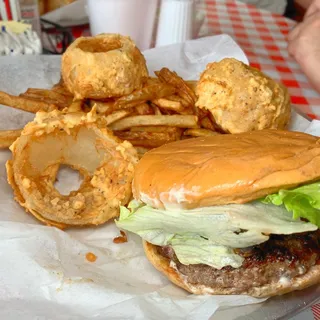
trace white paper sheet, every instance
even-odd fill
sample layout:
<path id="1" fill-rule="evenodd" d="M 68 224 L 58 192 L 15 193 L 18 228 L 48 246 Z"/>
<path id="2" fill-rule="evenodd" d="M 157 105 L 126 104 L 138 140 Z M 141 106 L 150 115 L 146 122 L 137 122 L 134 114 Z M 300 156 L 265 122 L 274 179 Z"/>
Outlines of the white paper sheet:
<path id="1" fill-rule="evenodd" d="M 57 229 L 43 226 L 31 216 L 25 213 L 13 199 L 12 191 L 6 181 L 5 162 L 10 156 L 10 151 L 0 151 L 0 158 L 0 283 L 0 319 L 143 319 L 209 319 L 217 309 L 260 302 L 254 298 L 239 296 L 195 296 L 187 293 L 171 284 L 168 280 L 153 268 L 144 256 L 140 238 L 130 234 L 128 243 L 114 244 L 112 240 L 120 233 L 112 222 L 100 227 L 62 231 Z M 166 66 L 176 71 L 181 75 L 189 79 L 196 79 L 208 62 L 219 60 L 226 56 L 232 56 L 247 63 L 244 53 L 227 35 L 198 40 L 145 52 L 150 72 Z M 50 87 L 60 78 L 60 61 L 59 57 L 6 57 L 0 59 L 0 90 L 18 94 L 29 87 Z M 1 106 L 0 111 L 0 129 L 19 128 L 34 116 L 29 114 Z M 294 113 L 291 126 L 292 130 L 306 130 L 310 122 Z M 85 257 L 89 251 L 97 256 L 96 263 L 88 262 Z M 311 128 L 313 134 L 320 134 L 319 124 L 314 122 Z M 218 311 L 213 318 L 220 319 Z M 252 310 L 257 309 L 260 305 L 253 305 Z"/>
<path id="2" fill-rule="evenodd" d="M 47 13 L 41 16 L 42 18 L 60 25 L 64 27 L 72 26 L 81 25 L 89 23 L 88 16 L 86 10 L 86 0 L 78 0 L 68 5 L 66 5 L 53 11 Z"/>
<path id="3" fill-rule="evenodd" d="M 177 44 L 151 49 L 145 52 L 144 53 L 150 73 L 165 67 L 175 71 L 186 80 L 198 79 L 207 64 L 214 61 L 219 61 L 226 57 L 230 57 L 235 58 L 248 64 L 248 59 L 244 53 L 234 40 L 229 35 L 220 35 L 216 36 L 206 37 L 188 41 L 184 43 Z"/>

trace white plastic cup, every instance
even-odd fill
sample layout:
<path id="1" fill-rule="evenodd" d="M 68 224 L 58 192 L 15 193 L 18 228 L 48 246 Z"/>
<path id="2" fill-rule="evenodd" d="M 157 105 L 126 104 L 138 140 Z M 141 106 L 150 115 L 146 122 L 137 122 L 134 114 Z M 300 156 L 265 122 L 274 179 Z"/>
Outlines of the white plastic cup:
<path id="1" fill-rule="evenodd" d="M 151 45 L 157 7 L 158 5 L 158 0 L 87 0 L 87 8 L 90 24 L 91 33 L 93 36 L 102 33 L 118 33 L 122 35 L 130 36 L 136 43 L 141 51 L 148 49 Z"/>
<path id="2" fill-rule="evenodd" d="M 193 31 L 193 21 L 194 7 L 195 3 L 194 0 L 162 0 L 159 19 L 156 46 L 163 46 L 175 43 L 180 43 L 192 39 Z"/>

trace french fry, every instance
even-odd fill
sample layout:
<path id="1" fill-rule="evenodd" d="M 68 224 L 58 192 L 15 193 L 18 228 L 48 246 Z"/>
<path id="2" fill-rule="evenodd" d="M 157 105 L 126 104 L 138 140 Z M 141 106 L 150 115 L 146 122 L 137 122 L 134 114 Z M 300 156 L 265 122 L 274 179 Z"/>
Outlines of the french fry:
<path id="1" fill-rule="evenodd" d="M 57 109 L 60 107 L 58 105 L 51 102 L 43 101 L 38 100 L 24 97 L 11 95 L 4 92 L 0 91 L 0 104 L 10 107 L 22 110 L 33 113 L 35 113 L 41 110 L 46 111 L 51 111 L 55 109 Z"/>
<path id="2" fill-rule="evenodd" d="M 77 101 L 73 101 L 68 107 L 68 112 L 70 113 L 74 112 L 78 112 L 82 111 L 83 101 L 84 100 L 75 100 Z"/>
<path id="3" fill-rule="evenodd" d="M 74 97 L 72 96 L 74 95 L 70 92 L 69 91 L 65 85 L 64 80 L 63 82 L 62 76 L 59 81 L 59 82 L 52 86 L 51 90 L 57 92 L 67 95 Z"/>
<path id="4" fill-rule="evenodd" d="M 222 128 L 218 126 L 211 112 L 208 113 L 208 118 L 209 118 L 214 127 L 214 130 L 220 133 L 224 134 L 226 133 L 225 131 L 221 129 Z"/>
<path id="5" fill-rule="evenodd" d="M 171 132 L 173 133 L 177 131 L 178 128 L 180 131 L 180 128 L 164 126 L 136 126 L 138 127 L 133 127 L 129 130 L 132 132 Z"/>
<path id="6" fill-rule="evenodd" d="M 203 118 L 207 117 L 208 117 L 208 116 L 210 112 L 208 110 L 204 109 L 203 109 L 196 107 L 195 110 L 197 116 L 198 116 L 200 122 Z"/>
<path id="7" fill-rule="evenodd" d="M 170 100 L 169 96 L 168 98 L 161 98 L 153 100 L 152 101 L 154 104 L 161 108 L 171 110 L 177 112 L 177 113 L 183 111 L 184 107 L 182 103 L 180 101 L 176 101 Z"/>
<path id="8" fill-rule="evenodd" d="M 195 93 L 196 93 L 196 91 L 197 81 L 193 80 L 187 80 L 185 81 L 189 88 Z"/>
<path id="9" fill-rule="evenodd" d="M 44 102 L 48 104 L 55 105 L 59 110 L 63 109 L 67 107 L 71 104 L 73 100 L 73 96 L 56 91 L 52 89 L 46 89 L 29 88 L 27 91 L 19 95 L 19 97 L 27 99 L 36 100 L 34 101 Z"/>
<path id="10" fill-rule="evenodd" d="M 159 71 L 154 72 L 160 80 L 171 85 L 177 89 L 177 94 L 186 101 L 187 101 L 190 106 L 194 105 L 197 99 L 195 92 L 187 85 L 185 81 L 174 72 L 171 71 L 167 68 L 163 68 Z"/>
<path id="11" fill-rule="evenodd" d="M 181 136 L 183 129 L 175 127 L 159 126 L 148 126 L 144 127 L 133 127 L 129 130 L 132 132 L 164 132 L 170 134 Z"/>
<path id="12" fill-rule="evenodd" d="M 186 100 L 181 97 L 177 95 L 173 95 L 168 97 L 167 98 L 167 99 L 175 101 L 180 103 L 183 107 L 182 109 L 176 112 L 182 115 L 197 115 L 195 111 L 195 106 L 194 104 L 190 105 Z"/>
<path id="13" fill-rule="evenodd" d="M 116 111 L 109 115 L 104 118 L 105 121 L 107 126 L 119 121 L 124 118 L 133 113 L 132 109 L 126 109 L 124 110 L 120 110 Z"/>
<path id="14" fill-rule="evenodd" d="M 151 108 L 152 106 L 155 115 L 162 115 L 161 111 L 160 111 L 159 107 L 151 103 Z"/>
<path id="15" fill-rule="evenodd" d="M 200 121 L 200 126 L 205 129 L 212 130 L 210 131 L 215 131 L 215 127 L 213 123 L 211 121 L 209 117 L 206 117 L 201 120 Z"/>
<path id="16" fill-rule="evenodd" d="M 190 106 L 188 102 L 184 99 L 181 97 L 177 95 L 170 95 L 172 96 L 168 96 L 167 99 L 179 102 L 185 107 L 183 108 L 189 108 Z"/>
<path id="17" fill-rule="evenodd" d="M 60 104 L 57 100 L 52 99 L 41 96 L 31 94 L 27 94 L 23 93 L 18 95 L 20 96 L 19 97 L 26 99 L 31 99 L 35 101 L 44 102 L 49 103 L 55 105 L 56 105 L 59 109 L 61 105 Z"/>
<path id="18" fill-rule="evenodd" d="M 162 115 L 168 115 L 166 116 L 170 115 L 174 115 L 176 113 L 174 111 L 166 109 L 161 109 Z"/>
<path id="19" fill-rule="evenodd" d="M 96 107 L 96 110 L 98 114 L 109 115 L 113 112 L 114 108 L 114 100 L 107 101 L 91 100 L 90 99 L 89 104 L 91 108 L 94 106 Z"/>
<path id="20" fill-rule="evenodd" d="M 156 79 L 156 80 L 150 79 L 146 85 L 142 89 L 136 90 L 132 93 L 126 96 L 119 98 L 115 103 L 115 109 L 120 109 L 135 106 L 151 100 L 168 96 L 174 94 L 176 90 L 173 86 L 167 84 L 160 81 Z"/>
<path id="21" fill-rule="evenodd" d="M 179 114 L 184 115 L 195 115 L 195 113 L 193 109 L 191 108 L 184 108 L 183 110 L 179 112 Z"/>
<path id="22" fill-rule="evenodd" d="M 140 101 L 139 100 L 135 101 L 129 102 L 120 106 L 116 106 L 115 105 L 114 110 L 116 110 L 131 109 L 136 107 L 137 106 L 147 102 L 147 100 L 144 100 Z"/>
<path id="23" fill-rule="evenodd" d="M 196 88 L 198 81 L 194 80 L 184 80 L 182 79 L 193 92 L 196 93 Z M 175 96 L 170 96 L 170 99 L 175 100 L 173 99 L 172 98 L 172 97 L 176 97 L 180 99 L 181 99 L 181 97 L 174 95 Z M 151 78 L 149 79 L 154 80 L 158 79 L 160 78 Z M 155 74 L 158 74 L 156 73 L 160 71 L 156 71 Z M 188 103 L 185 100 L 183 101 L 186 103 Z"/>
<path id="24" fill-rule="evenodd" d="M 205 129 L 200 129 L 196 128 L 198 129 L 188 129 L 184 131 L 184 135 L 186 136 L 199 137 L 212 136 L 220 134 L 211 130 Z"/>
<path id="25" fill-rule="evenodd" d="M 69 92 L 67 88 L 64 85 L 56 84 L 57 85 L 53 86 L 51 90 L 55 92 L 57 92 L 63 94 L 67 96 L 73 97 L 73 94 Z"/>
<path id="26" fill-rule="evenodd" d="M 22 130 L 2 130 L 4 131 L 0 131 L 0 149 L 9 148 L 14 141 L 21 135 Z"/>
<path id="27" fill-rule="evenodd" d="M 181 130 L 177 131 L 173 133 L 171 132 L 138 132 L 124 131 L 120 131 L 114 132 L 120 139 L 129 141 L 132 145 L 144 147 L 149 148 L 155 148 L 167 143 L 179 140 L 181 136 Z"/>
<path id="28" fill-rule="evenodd" d="M 142 115 L 147 115 L 154 114 L 154 112 L 152 108 L 146 103 L 142 103 L 144 104 L 141 104 L 135 107 L 135 108 L 137 112 L 137 114 Z"/>
<path id="29" fill-rule="evenodd" d="M 198 120 L 197 116 L 187 115 L 171 115 L 167 116 L 163 115 L 159 116 L 153 115 L 147 115 L 145 116 L 133 116 L 122 119 L 110 125 L 110 129 L 117 131 L 139 126 L 167 126 L 183 128 L 198 128 Z"/>
<path id="30" fill-rule="evenodd" d="M 134 147 L 141 147 L 153 149 L 151 148 L 157 148 L 165 144 L 167 144 L 171 142 L 173 142 L 176 140 L 163 140 L 155 139 L 151 140 L 141 139 L 134 139 L 130 140 L 128 139 L 124 139 L 121 137 L 118 138 L 129 141 Z"/>
<path id="31" fill-rule="evenodd" d="M 66 95 L 57 91 L 56 91 L 45 89 L 29 88 L 23 95 L 23 96 L 32 98 L 43 97 L 43 99 L 50 99 L 59 103 L 60 104 L 69 104 L 73 101 L 73 97 L 69 95 Z"/>

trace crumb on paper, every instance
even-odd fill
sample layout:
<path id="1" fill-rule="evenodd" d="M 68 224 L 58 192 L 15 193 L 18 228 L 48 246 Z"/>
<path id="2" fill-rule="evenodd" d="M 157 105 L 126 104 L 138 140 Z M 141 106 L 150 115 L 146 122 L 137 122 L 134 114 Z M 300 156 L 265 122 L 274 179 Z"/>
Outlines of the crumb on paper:
<path id="1" fill-rule="evenodd" d="M 96 261 L 97 260 L 97 256 L 91 252 L 88 252 L 86 255 L 86 257 L 87 261 L 92 262 L 92 263 Z"/>
<path id="2" fill-rule="evenodd" d="M 64 288 L 64 285 L 69 285 L 85 283 L 93 283 L 94 281 L 94 280 L 90 278 L 75 277 L 73 278 L 66 278 L 61 282 L 59 287 L 57 289 L 56 287 L 56 292 L 62 292 Z"/>
<path id="3" fill-rule="evenodd" d="M 89 278 L 84 278 L 80 277 L 78 278 L 68 278 L 64 279 L 64 284 L 68 284 L 85 283 L 92 283 L 94 282 L 93 279 Z"/>
<path id="4" fill-rule="evenodd" d="M 121 230 L 120 233 L 121 235 L 113 239 L 113 242 L 117 244 L 124 243 L 128 242 L 127 236 L 125 232 Z"/>

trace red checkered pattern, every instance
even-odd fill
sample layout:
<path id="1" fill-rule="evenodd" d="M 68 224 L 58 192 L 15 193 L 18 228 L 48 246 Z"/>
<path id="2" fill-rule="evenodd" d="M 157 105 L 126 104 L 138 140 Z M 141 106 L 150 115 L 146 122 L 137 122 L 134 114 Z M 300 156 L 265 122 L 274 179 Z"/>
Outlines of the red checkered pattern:
<path id="1" fill-rule="evenodd" d="M 312 308 L 312 310 L 314 317 L 315 320 L 320 320 L 320 304 L 316 304 L 318 305 L 314 305 Z"/>
<path id="2" fill-rule="evenodd" d="M 252 66 L 257 67 L 274 79 L 280 81 L 286 85 L 290 92 L 292 103 L 299 111 L 313 119 L 317 118 L 320 119 L 320 95 L 313 89 L 295 61 L 288 55 L 286 37 L 290 30 L 296 23 L 279 15 L 276 15 L 236 1 L 224 0 L 206 0 L 204 9 L 207 13 L 207 20 L 210 30 L 210 34 L 218 34 L 222 33 L 231 35 L 245 52 Z"/>

